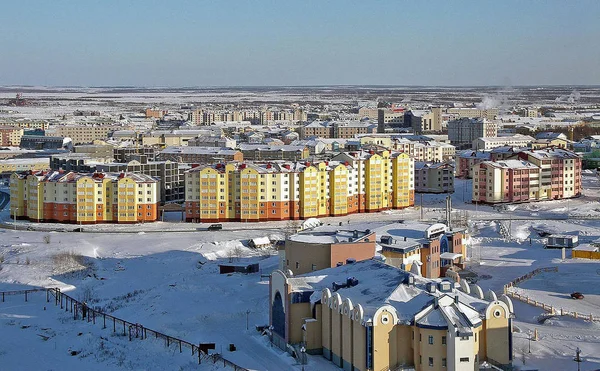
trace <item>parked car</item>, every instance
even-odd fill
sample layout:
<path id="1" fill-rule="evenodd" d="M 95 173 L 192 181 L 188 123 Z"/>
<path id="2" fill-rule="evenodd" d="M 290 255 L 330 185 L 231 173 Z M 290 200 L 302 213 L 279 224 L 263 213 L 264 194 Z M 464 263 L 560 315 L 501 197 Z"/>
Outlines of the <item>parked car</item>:
<path id="1" fill-rule="evenodd" d="M 571 298 L 576 299 L 583 299 L 584 297 L 585 296 L 581 293 L 579 292 L 575 292 L 571 294 Z"/>
<path id="2" fill-rule="evenodd" d="M 222 230 L 222 224 L 213 224 L 208 227 L 209 232 L 210 231 L 215 231 Z"/>

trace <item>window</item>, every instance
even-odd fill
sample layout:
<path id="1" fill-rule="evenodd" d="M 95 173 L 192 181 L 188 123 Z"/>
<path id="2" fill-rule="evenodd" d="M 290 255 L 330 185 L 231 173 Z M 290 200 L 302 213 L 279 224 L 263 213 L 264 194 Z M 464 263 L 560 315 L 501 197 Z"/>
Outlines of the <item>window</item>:
<path id="1" fill-rule="evenodd" d="M 312 271 L 316 271 L 317 269 L 317 268 L 316 264 L 312 264 L 311 269 Z"/>
<path id="2" fill-rule="evenodd" d="M 422 364 L 422 357 L 423 356 L 419 355 L 419 363 Z"/>
<path id="3" fill-rule="evenodd" d="M 428 338 L 428 342 L 431 346 L 432 345 L 434 344 L 434 339 L 432 335 L 431 334 Z"/>
<path id="4" fill-rule="evenodd" d="M 446 358 L 442 358 L 442 367 L 443 367 L 445 368 L 447 363 Z"/>
<path id="5" fill-rule="evenodd" d="M 460 360 L 460 362 L 469 362 L 469 358 L 467 357 L 461 357 Z"/>
<path id="6" fill-rule="evenodd" d="M 419 334 L 419 340 L 421 343 L 422 339 L 422 334 Z"/>
<path id="7" fill-rule="evenodd" d="M 296 262 L 296 269 L 299 269 L 300 264 L 298 263 L 300 262 Z"/>
<path id="8" fill-rule="evenodd" d="M 428 362 L 429 366 L 432 367 L 433 367 L 433 357 L 429 357 Z"/>
<path id="9" fill-rule="evenodd" d="M 441 342 L 442 340 L 442 345 L 446 345 L 446 336 L 442 336 Z"/>

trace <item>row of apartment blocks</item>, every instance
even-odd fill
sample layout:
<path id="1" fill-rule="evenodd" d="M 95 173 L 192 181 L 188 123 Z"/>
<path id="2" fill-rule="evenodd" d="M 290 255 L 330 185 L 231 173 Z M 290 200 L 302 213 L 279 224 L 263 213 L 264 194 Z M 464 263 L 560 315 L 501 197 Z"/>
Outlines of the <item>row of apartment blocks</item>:
<path id="1" fill-rule="evenodd" d="M 374 212 L 386 209 L 414 206 L 414 162 L 407 154 L 385 152 L 362 152 L 342 153 L 333 157 L 331 161 L 325 161 L 314 164 L 307 162 L 239 163 L 219 164 L 194 168 L 186 172 L 185 187 L 186 200 L 185 205 L 187 221 L 213 222 L 218 221 L 255 221 L 301 219 L 325 216 L 338 216 L 361 212 Z"/>
<path id="2" fill-rule="evenodd" d="M 193 125 L 198 126 L 210 125 L 216 122 L 232 122 L 247 121 L 256 124 L 265 124 L 269 122 L 279 121 L 298 122 L 307 120 L 307 114 L 302 108 L 297 108 L 293 110 L 282 110 L 278 111 L 268 110 L 257 110 L 241 111 L 237 110 L 231 111 L 213 111 L 206 109 L 199 109 L 192 111 L 189 118 Z"/>
<path id="3" fill-rule="evenodd" d="M 79 173 L 59 171 L 41 171 L 37 172 L 14 173 L 10 179 L 10 214 L 13 218 L 41 222 L 77 223 L 81 224 L 153 222 L 157 220 L 158 214 L 159 197 L 156 178 L 141 174 L 109 173 Z"/>
<path id="4" fill-rule="evenodd" d="M 581 178 L 582 160 L 576 153 L 561 148 L 552 148 L 543 150 L 531 150 L 521 151 L 509 159 L 496 161 L 484 161 L 473 165 L 473 183 L 472 198 L 473 202 L 493 203 L 524 202 L 567 198 L 579 196 L 582 190 Z"/>

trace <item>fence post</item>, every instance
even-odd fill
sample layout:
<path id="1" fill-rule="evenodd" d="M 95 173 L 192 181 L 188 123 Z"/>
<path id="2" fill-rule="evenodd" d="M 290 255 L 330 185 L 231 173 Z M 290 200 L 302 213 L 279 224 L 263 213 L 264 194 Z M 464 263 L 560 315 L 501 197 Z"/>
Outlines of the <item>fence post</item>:
<path id="1" fill-rule="evenodd" d="M 197 351 L 199 352 L 197 352 L 198 354 L 198 364 L 201 364 L 201 355 L 200 346 L 199 344 Z M 192 350 L 193 352 L 193 347 Z"/>
<path id="2" fill-rule="evenodd" d="M 182 344 L 180 339 L 179 342 L 180 353 L 182 353 Z"/>
<path id="3" fill-rule="evenodd" d="M 171 346 L 170 345 L 170 337 L 168 336 L 166 336 L 167 343 L 167 347 Z"/>
<path id="4" fill-rule="evenodd" d="M 46 292 L 46 297 L 48 303 L 49 301 L 49 291 L 48 290 L 50 289 L 47 289 Z"/>
<path id="5" fill-rule="evenodd" d="M 123 322 L 123 334 L 125 337 L 126 333 L 126 325 L 124 320 Z"/>
<path id="6" fill-rule="evenodd" d="M 2 302 L 6 301 L 5 300 L 5 294 L 6 293 L 2 292 Z"/>
<path id="7" fill-rule="evenodd" d="M 27 302 L 28 301 L 27 296 L 27 290 L 25 290 L 25 302 Z"/>
<path id="8" fill-rule="evenodd" d="M 113 332 L 116 332 L 116 321 L 114 316 L 113 319 Z"/>
<path id="9" fill-rule="evenodd" d="M 95 316 L 96 318 L 95 313 L 96 313 L 95 310 L 92 310 L 93 320 L 93 324 L 95 324 Z"/>

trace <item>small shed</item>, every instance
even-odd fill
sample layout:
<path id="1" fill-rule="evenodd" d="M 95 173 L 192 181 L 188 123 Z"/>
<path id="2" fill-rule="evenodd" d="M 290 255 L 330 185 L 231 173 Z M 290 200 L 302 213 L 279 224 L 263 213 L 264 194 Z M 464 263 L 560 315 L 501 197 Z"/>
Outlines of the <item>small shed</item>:
<path id="1" fill-rule="evenodd" d="M 600 249 L 597 245 L 591 244 L 582 244 L 572 249 L 572 258 L 580 258 L 587 259 L 600 260 Z"/>
<path id="2" fill-rule="evenodd" d="M 219 264 L 220 274 L 239 273 L 247 274 L 252 273 L 259 273 L 259 263 L 228 263 L 226 264 Z"/>
<path id="3" fill-rule="evenodd" d="M 547 242 L 545 248 L 572 248 L 578 246 L 578 235 L 574 235 L 552 234 L 547 237 Z"/>
<path id="4" fill-rule="evenodd" d="M 269 238 L 267 237 L 258 237 L 260 238 L 255 238 L 251 239 L 248 243 L 249 247 L 254 248 L 267 248 L 271 246 L 271 242 Z"/>

